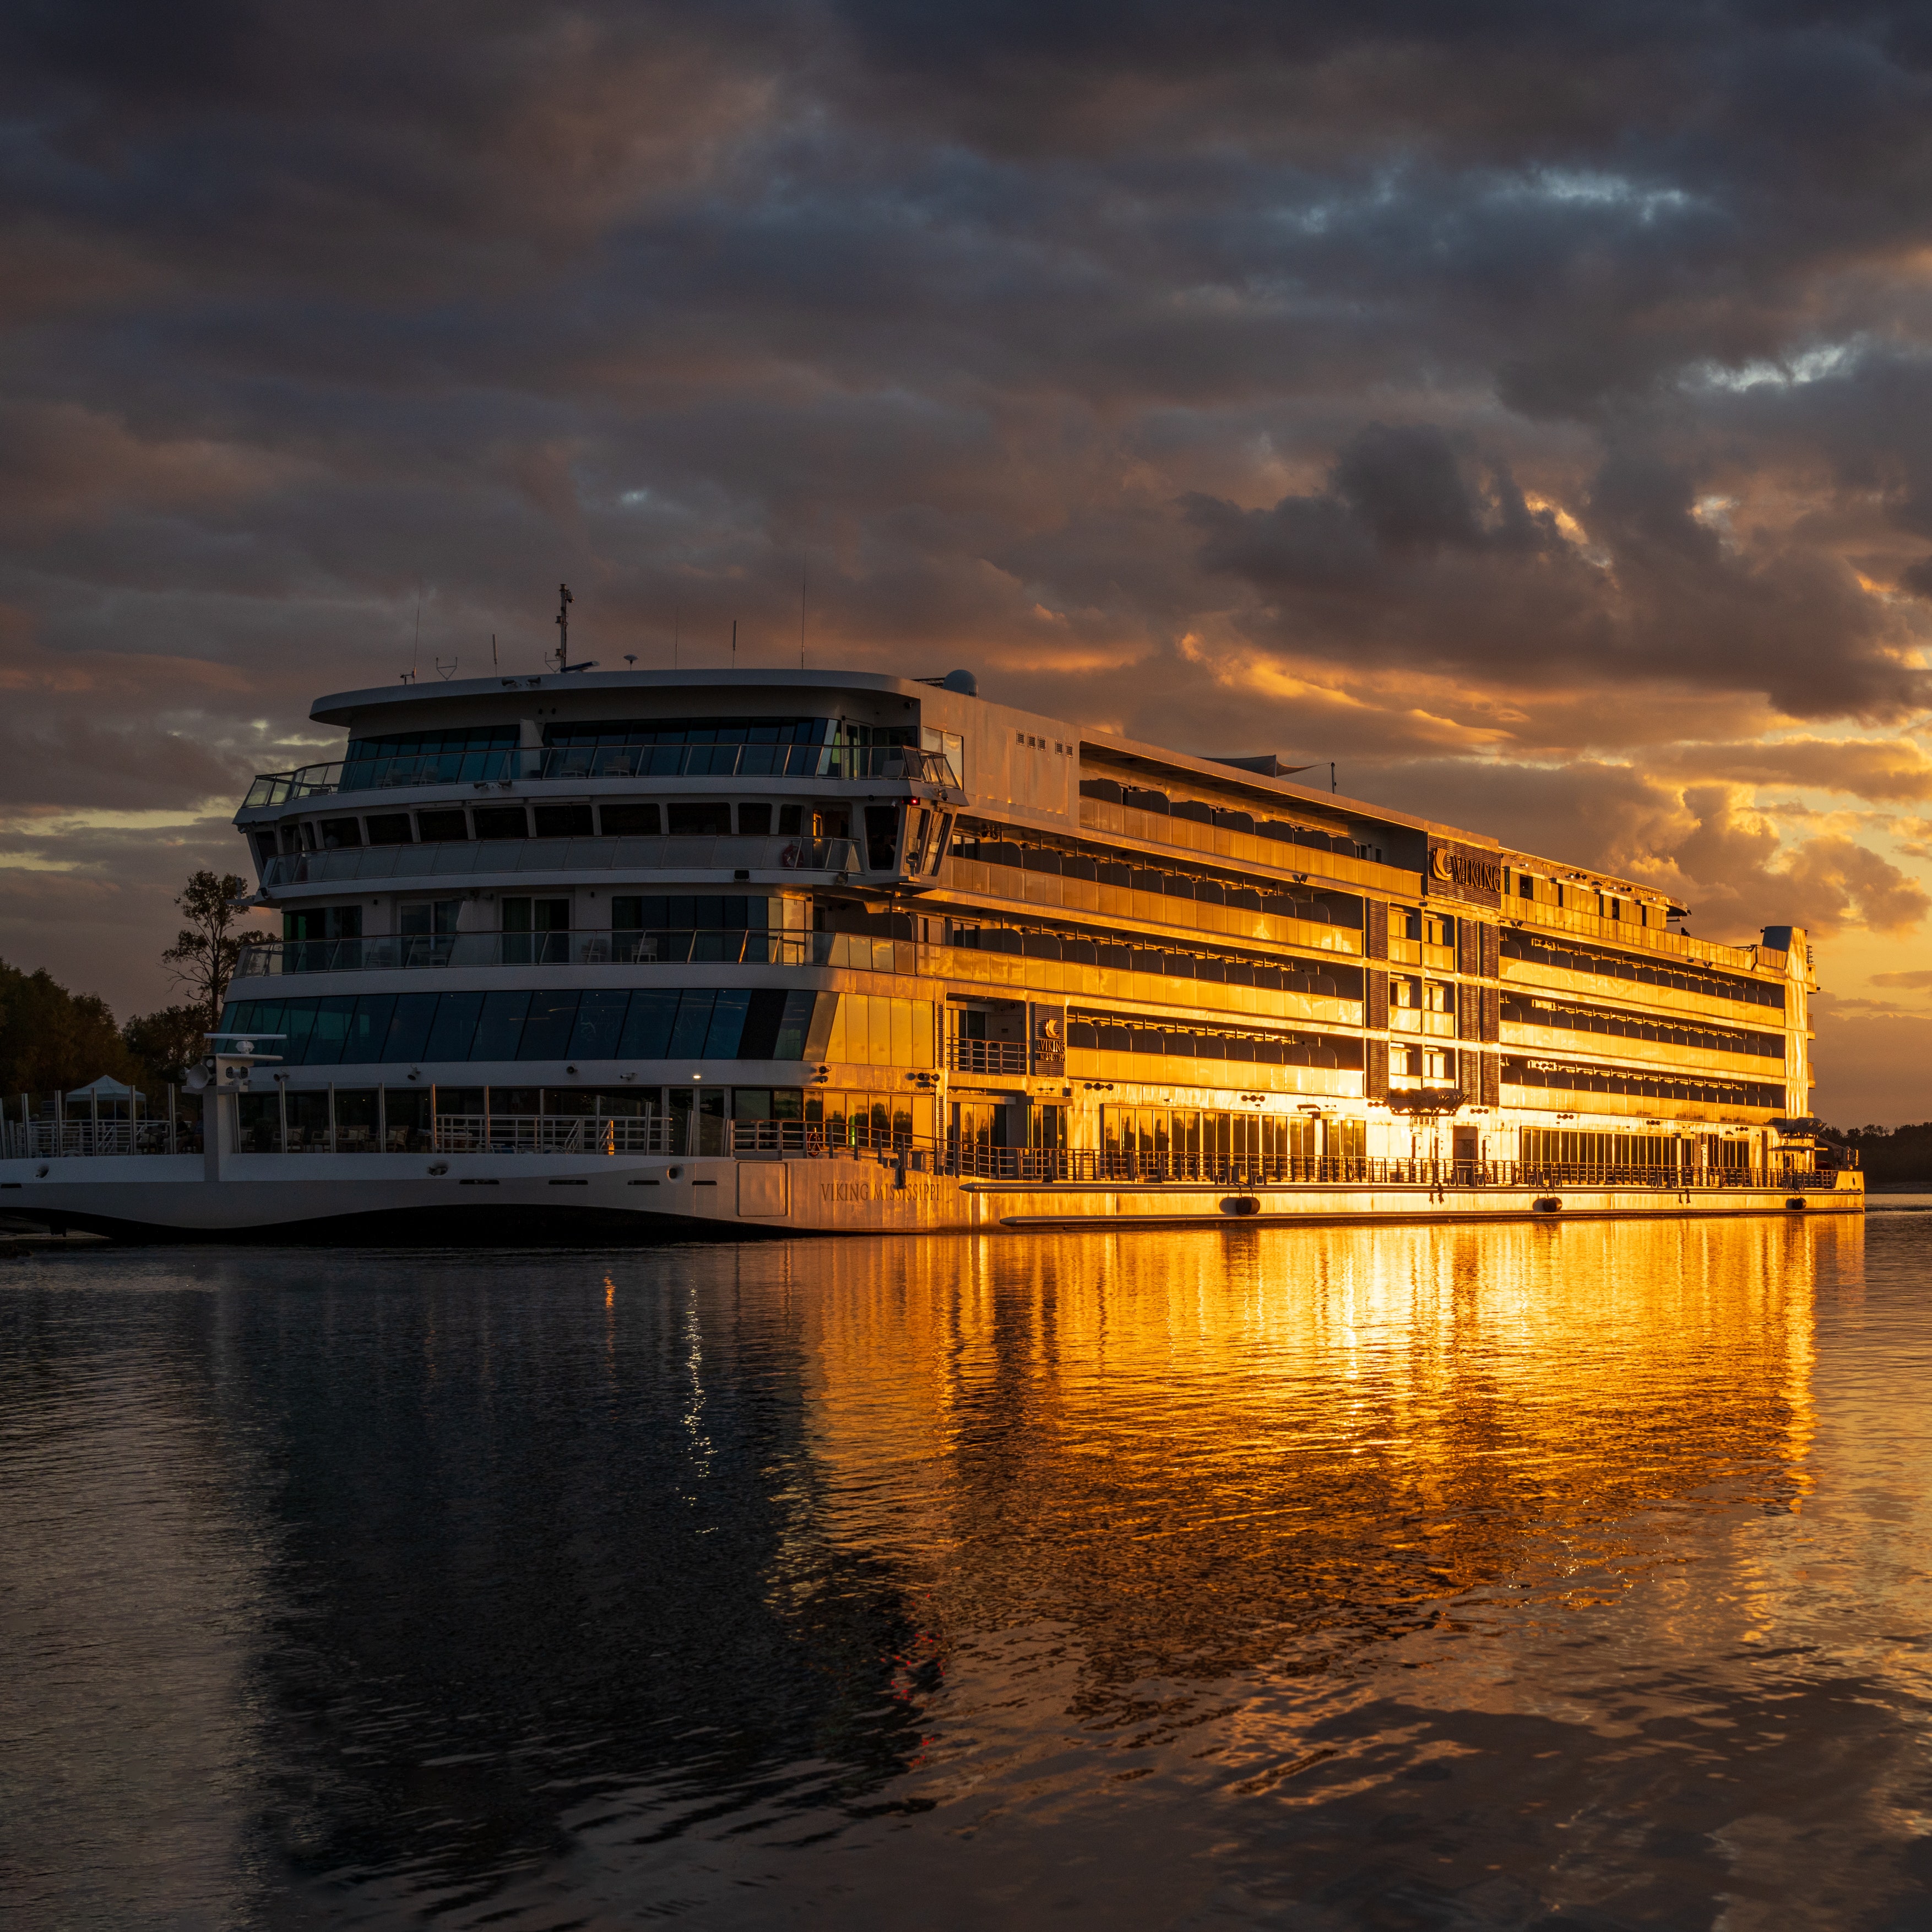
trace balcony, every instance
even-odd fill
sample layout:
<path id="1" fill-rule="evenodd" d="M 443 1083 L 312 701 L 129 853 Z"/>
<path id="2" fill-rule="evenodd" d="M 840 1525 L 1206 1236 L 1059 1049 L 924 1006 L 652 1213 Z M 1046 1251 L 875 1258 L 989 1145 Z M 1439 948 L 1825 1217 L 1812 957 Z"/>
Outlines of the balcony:
<path id="1" fill-rule="evenodd" d="M 329 762 L 255 778 L 244 802 L 244 810 L 356 792 L 451 785 L 634 778 L 780 778 L 834 782 L 893 779 L 961 788 L 961 782 L 942 752 L 908 746 L 852 748 L 807 745 L 724 744 L 541 748 L 505 748 Z"/>
<path id="2" fill-rule="evenodd" d="M 1028 1070 L 1027 1046 L 1024 1042 L 954 1038 L 947 1042 L 946 1058 L 948 1066 L 954 1071 L 985 1074 L 1025 1074 Z"/>
<path id="3" fill-rule="evenodd" d="M 526 873 L 554 874 L 609 871 L 731 873 L 740 871 L 855 873 L 862 870 L 860 847 L 853 840 L 754 836 L 645 836 L 465 841 L 280 855 L 264 862 L 262 877 L 265 888 L 356 883 L 390 879 Z"/>

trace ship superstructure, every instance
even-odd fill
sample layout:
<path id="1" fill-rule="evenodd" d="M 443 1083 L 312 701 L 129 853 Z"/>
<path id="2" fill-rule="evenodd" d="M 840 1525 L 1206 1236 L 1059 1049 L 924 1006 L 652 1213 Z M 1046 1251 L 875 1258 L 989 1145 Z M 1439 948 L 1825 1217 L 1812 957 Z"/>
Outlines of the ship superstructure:
<path id="1" fill-rule="evenodd" d="M 1244 1216 L 1714 1211 L 1858 1206 L 1856 1176 L 1819 1170 L 1809 1117 L 1809 947 L 1788 927 L 1740 949 L 1690 938 L 1663 893 L 1295 782 L 1271 757 L 1196 758 L 999 704 L 973 682 L 825 671 L 574 671 L 349 692 L 320 700 L 313 717 L 348 734 L 338 760 L 256 780 L 236 818 L 282 939 L 244 956 L 218 1035 L 199 1140 L 116 1156 L 112 1195 L 34 1118 L 12 1151 L 44 1169 L 17 1184 L 84 1225 L 207 1232 L 532 1223 L 645 1232 L 946 1227 Z M 184 1168 L 175 1204 L 161 1203 L 155 1157 Z"/>

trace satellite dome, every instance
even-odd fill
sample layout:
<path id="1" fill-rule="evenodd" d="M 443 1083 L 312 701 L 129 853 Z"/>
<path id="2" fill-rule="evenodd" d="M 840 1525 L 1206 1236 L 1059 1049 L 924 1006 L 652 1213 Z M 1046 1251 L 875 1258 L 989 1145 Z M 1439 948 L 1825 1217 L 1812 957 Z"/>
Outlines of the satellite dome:
<path id="1" fill-rule="evenodd" d="M 941 688 L 958 694 L 977 698 L 976 678 L 969 670 L 956 669 L 947 673 L 941 682 Z"/>

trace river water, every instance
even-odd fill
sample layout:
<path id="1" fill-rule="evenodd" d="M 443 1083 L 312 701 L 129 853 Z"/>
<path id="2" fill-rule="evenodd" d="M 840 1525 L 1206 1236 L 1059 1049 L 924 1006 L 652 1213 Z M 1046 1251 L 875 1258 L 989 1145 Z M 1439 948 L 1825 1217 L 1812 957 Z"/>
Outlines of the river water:
<path id="1" fill-rule="evenodd" d="M 1900 1198 L 1852 1219 L 869 1240 L 584 1254 L 93 1250 L 0 1263 L 0 1915 L 12 1928 L 694 1927 L 1599 1928 L 1922 1928 L 1932 1913 L 1932 1219 Z"/>

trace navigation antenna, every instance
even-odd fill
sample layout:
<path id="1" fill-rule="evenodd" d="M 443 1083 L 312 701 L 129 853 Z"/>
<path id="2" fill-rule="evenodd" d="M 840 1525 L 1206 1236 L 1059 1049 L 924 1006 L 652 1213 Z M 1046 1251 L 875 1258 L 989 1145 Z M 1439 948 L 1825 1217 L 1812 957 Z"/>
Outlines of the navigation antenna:
<path id="1" fill-rule="evenodd" d="M 436 669 L 444 681 L 449 681 L 453 678 L 460 664 L 460 656 L 453 656 L 446 668 L 440 658 L 434 660 Z"/>
<path id="2" fill-rule="evenodd" d="M 596 661 L 580 661 L 575 664 L 569 662 L 568 654 L 568 610 L 574 599 L 566 584 L 560 584 L 560 611 L 555 620 L 560 629 L 560 642 L 556 654 L 557 668 L 561 673 L 580 672 L 598 668 Z"/>

